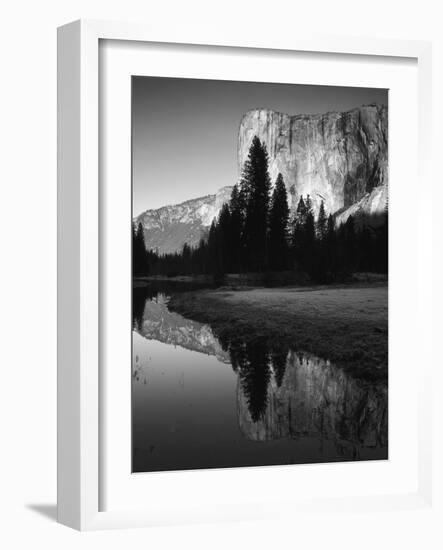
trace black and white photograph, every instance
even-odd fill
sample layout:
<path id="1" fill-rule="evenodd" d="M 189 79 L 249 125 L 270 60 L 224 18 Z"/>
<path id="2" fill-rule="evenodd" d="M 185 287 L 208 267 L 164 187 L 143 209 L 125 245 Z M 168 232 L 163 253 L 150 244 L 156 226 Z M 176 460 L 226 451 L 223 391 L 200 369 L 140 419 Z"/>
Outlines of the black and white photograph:
<path id="1" fill-rule="evenodd" d="M 132 472 L 143 472 L 377 460 L 388 460 L 388 93 L 386 89 L 132 76 L 132 394 Z"/>
<path id="2" fill-rule="evenodd" d="M 2 385 L 2 549 L 76 549 L 89 550 L 146 547 L 153 550 L 267 550 L 295 545 L 307 550 L 442 549 L 443 478 L 440 466 L 443 454 L 441 341 L 443 301 L 443 257 L 441 152 L 443 148 L 443 43 L 439 5 L 435 0 L 401 6 L 381 0 L 361 4 L 347 0 L 313 2 L 229 0 L 219 4 L 199 0 L 158 2 L 32 2 L 26 0 L 5 5 L 3 32 L 3 175 Z"/>

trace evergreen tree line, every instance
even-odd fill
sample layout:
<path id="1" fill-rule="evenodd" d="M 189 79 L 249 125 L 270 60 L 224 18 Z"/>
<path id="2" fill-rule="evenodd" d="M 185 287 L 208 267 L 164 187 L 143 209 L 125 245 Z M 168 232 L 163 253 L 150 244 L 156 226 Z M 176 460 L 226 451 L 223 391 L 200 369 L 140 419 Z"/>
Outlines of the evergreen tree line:
<path id="1" fill-rule="evenodd" d="M 143 227 L 140 222 L 136 228 L 134 224 L 132 226 L 132 267 L 133 275 L 137 276 L 149 274 L 153 272 L 153 268 L 159 263 L 159 256 L 153 251 L 147 250 L 144 235 Z"/>
<path id="2" fill-rule="evenodd" d="M 199 245 L 192 249 L 187 243 L 179 253 L 158 255 L 151 251 L 146 251 L 142 226 L 133 229 L 133 264 L 134 274 L 144 273 L 173 275 L 186 274 L 204 274 L 219 277 L 227 273 L 254 273 L 292 271 L 318 282 L 331 282 L 356 271 L 387 272 L 387 212 L 384 216 L 383 222 L 374 228 L 368 223 L 357 225 L 351 215 L 344 224 L 336 227 L 332 214 L 327 214 L 322 200 L 317 218 L 315 218 L 311 198 L 301 196 L 294 216 L 291 220 L 286 187 L 282 175 L 278 174 L 272 193 L 268 167 L 268 157 L 266 148 L 255 135 L 242 172 L 240 183 L 234 186 L 229 203 L 224 204 L 217 219 L 213 221 L 206 239 L 201 239 Z"/>

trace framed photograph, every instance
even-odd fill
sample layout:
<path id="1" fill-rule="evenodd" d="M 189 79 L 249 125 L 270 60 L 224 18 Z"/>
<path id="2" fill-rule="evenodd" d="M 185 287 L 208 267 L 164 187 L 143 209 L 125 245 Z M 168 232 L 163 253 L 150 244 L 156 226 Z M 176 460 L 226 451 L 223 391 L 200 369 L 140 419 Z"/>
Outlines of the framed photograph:
<path id="1" fill-rule="evenodd" d="M 422 197 L 432 195 L 429 173 L 430 83 L 431 52 L 428 43 L 297 36 L 290 39 L 223 36 L 212 38 L 162 35 L 139 25 L 82 21 L 58 29 L 59 332 L 58 383 L 58 521 L 79 530 L 274 517 L 321 510 L 376 509 L 429 506 L 431 497 L 430 382 L 430 316 L 426 274 L 431 252 L 424 240 L 428 221 Z"/>

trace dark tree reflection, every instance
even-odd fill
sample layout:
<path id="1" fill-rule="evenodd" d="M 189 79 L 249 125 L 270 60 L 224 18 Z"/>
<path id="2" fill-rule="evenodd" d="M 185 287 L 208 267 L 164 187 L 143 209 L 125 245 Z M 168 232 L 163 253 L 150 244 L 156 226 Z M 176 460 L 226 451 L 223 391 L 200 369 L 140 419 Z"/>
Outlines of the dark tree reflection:
<path id="1" fill-rule="evenodd" d="M 256 422 L 262 418 L 266 411 L 268 400 L 268 387 L 271 377 L 270 351 L 267 345 L 262 342 L 246 343 L 231 342 L 229 349 L 231 362 L 234 370 L 238 373 L 243 392 L 245 396 L 252 421 Z"/>
<path id="2" fill-rule="evenodd" d="M 265 345 L 257 344 L 246 344 L 247 368 L 240 371 L 240 378 L 244 393 L 246 397 L 251 418 L 255 422 L 262 418 L 265 414 L 268 402 L 268 386 L 270 381 L 271 375 L 269 360 L 269 351 Z"/>
<path id="3" fill-rule="evenodd" d="M 214 333 L 220 344 L 223 351 L 228 353 L 233 370 L 237 373 L 252 421 L 257 422 L 264 417 L 268 403 L 268 388 L 273 375 L 276 385 L 280 387 L 284 378 L 289 348 L 287 343 L 277 342 L 271 342 L 267 339 L 247 338 L 237 335 L 233 338 L 225 334 L 221 335 Z M 148 285 L 134 286 L 132 290 L 133 297 L 132 308 L 132 320 L 133 330 L 142 331 L 146 313 L 146 301 L 151 300 L 156 301 L 162 296 L 165 303 L 168 295 L 180 290 L 179 285 L 170 285 L 164 284 L 160 286 L 152 282 Z"/>
<path id="4" fill-rule="evenodd" d="M 144 313 L 146 301 L 149 297 L 149 293 L 146 287 L 133 287 L 132 292 L 132 322 L 133 330 L 136 330 L 140 331 L 143 324 Z"/>
<path id="5" fill-rule="evenodd" d="M 286 369 L 289 348 L 288 344 L 272 344 L 266 340 L 255 340 L 251 342 L 246 342 L 239 338 L 228 340 L 225 335 L 222 342 L 223 349 L 229 352 L 231 364 L 234 371 L 238 373 L 239 378 L 252 421 L 256 422 L 263 418 L 268 404 L 268 388 L 273 373 L 276 385 L 281 386 Z"/>

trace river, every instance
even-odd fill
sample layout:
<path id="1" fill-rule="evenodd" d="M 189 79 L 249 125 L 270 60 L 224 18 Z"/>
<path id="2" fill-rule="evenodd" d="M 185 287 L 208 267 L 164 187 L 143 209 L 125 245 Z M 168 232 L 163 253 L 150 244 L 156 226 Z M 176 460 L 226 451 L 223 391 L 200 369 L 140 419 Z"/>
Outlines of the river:
<path id="1" fill-rule="evenodd" d="M 370 383 L 353 378 L 327 360 L 292 348 L 270 349 L 263 343 L 248 344 L 221 342 L 209 325 L 196 322 L 168 309 L 169 298 L 174 293 L 189 290 L 191 285 L 166 283 L 134 287 L 133 297 L 132 427 L 133 471 L 137 472 L 360 460 L 388 459 L 388 433 L 387 386 L 382 383 Z"/>

